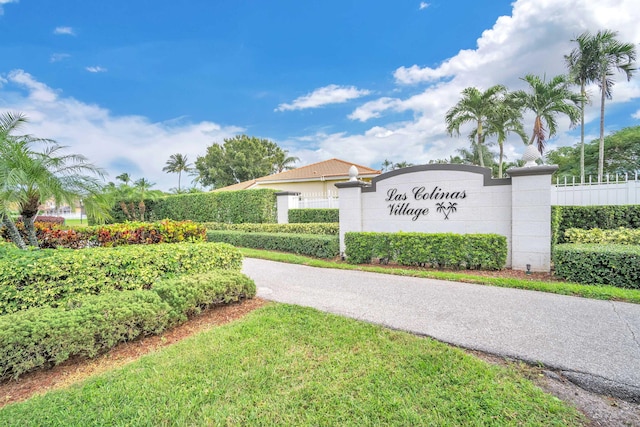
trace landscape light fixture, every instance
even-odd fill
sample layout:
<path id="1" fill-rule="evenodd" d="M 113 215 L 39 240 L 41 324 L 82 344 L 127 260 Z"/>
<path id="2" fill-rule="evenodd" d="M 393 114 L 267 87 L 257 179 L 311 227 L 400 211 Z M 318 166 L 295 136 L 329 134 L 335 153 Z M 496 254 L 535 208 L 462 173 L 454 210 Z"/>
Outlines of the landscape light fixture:
<path id="1" fill-rule="evenodd" d="M 531 274 L 531 264 L 526 264 L 526 274 L 529 275 Z"/>

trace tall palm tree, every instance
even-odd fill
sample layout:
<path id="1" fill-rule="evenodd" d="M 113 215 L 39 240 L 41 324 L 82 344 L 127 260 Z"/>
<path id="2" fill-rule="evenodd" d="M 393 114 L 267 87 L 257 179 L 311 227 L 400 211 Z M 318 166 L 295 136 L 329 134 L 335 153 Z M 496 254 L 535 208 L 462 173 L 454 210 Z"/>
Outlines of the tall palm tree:
<path id="1" fill-rule="evenodd" d="M 26 122 L 26 118 L 19 114 L 4 113 L 0 117 L 0 177 L 3 181 L 2 192 L 4 206 L 11 202 L 17 205 L 27 232 L 29 245 L 39 247 L 33 224 L 40 206 L 45 200 L 53 199 L 57 204 L 65 202 L 72 206 L 79 199 L 89 198 L 102 190 L 100 180 L 104 175 L 103 171 L 87 161 L 84 156 L 73 154 L 62 154 L 63 147 L 52 140 L 35 138 L 29 135 L 16 136 L 12 133 Z M 107 207 L 98 203 L 85 206 L 95 217 L 108 217 Z M 33 147 L 40 144 L 44 147 L 39 151 Z M 13 240 L 18 246 L 23 247 L 19 240 Z M 6 215 L 2 215 L 5 223 Z"/>
<path id="2" fill-rule="evenodd" d="M 572 92 L 569 88 L 569 82 L 566 76 L 562 75 L 555 76 L 547 82 L 546 79 L 529 73 L 522 79 L 529 84 L 529 92 L 520 90 L 513 93 L 513 98 L 520 108 L 532 111 L 535 115 L 533 130 L 528 145 L 536 144 L 539 152 L 543 155 L 546 141 L 557 133 L 557 122 L 556 117 L 561 114 L 569 118 L 572 126 L 576 124 L 580 116 L 579 106 L 582 99 L 582 95 Z"/>
<path id="3" fill-rule="evenodd" d="M 295 168 L 294 164 L 301 160 L 297 157 L 293 156 L 288 156 L 288 150 L 278 150 L 274 157 L 274 173 L 280 173 L 286 170 L 290 170 Z"/>
<path id="4" fill-rule="evenodd" d="M 569 77 L 572 82 L 580 86 L 580 92 L 583 98 L 580 103 L 581 136 L 580 141 L 580 182 L 584 183 L 585 179 L 584 154 L 584 114 L 585 103 L 590 101 L 585 86 L 598 80 L 598 75 L 595 58 L 596 50 L 593 36 L 587 31 L 582 34 L 572 41 L 579 45 L 571 51 L 569 55 L 565 55 L 565 62 L 569 71 Z"/>
<path id="5" fill-rule="evenodd" d="M 501 85 L 495 85 L 482 92 L 478 89 L 474 87 L 468 87 L 462 91 L 462 97 L 457 104 L 447 111 L 445 118 L 447 126 L 447 132 L 451 135 L 455 134 L 460 135 L 460 126 L 469 122 L 476 124 L 476 135 L 477 139 L 476 143 L 481 151 L 484 136 L 483 129 L 483 125 L 489 115 L 491 115 L 496 106 L 507 90 L 505 86 Z M 480 164 L 484 168 L 484 156 L 478 156 Z"/>
<path id="6" fill-rule="evenodd" d="M 499 147 L 499 151 L 498 178 L 502 178 L 503 172 L 504 148 L 504 143 L 510 133 L 514 133 L 520 136 L 523 142 L 527 144 L 527 138 L 523 128 L 521 111 L 512 100 L 513 96 L 507 96 L 503 102 L 497 105 L 494 111 L 487 117 L 485 127 L 485 137 L 496 136 Z"/>
<path id="7" fill-rule="evenodd" d="M 590 43 L 593 52 L 590 60 L 594 61 L 597 72 L 597 83 L 600 89 L 601 94 L 600 117 L 600 133 L 599 150 L 598 173 L 598 181 L 601 182 L 604 168 L 604 122 L 605 100 L 612 98 L 612 89 L 614 85 L 613 75 L 615 71 L 622 72 L 629 81 L 635 71 L 634 62 L 636 59 L 636 49 L 634 43 L 623 43 L 616 39 L 618 33 L 610 30 L 601 30 L 594 35 Z"/>
<path id="8" fill-rule="evenodd" d="M 124 172 L 119 175 L 115 177 L 115 179 L 120 181 L 127 185 L 131 182 L 131 177 L 129 173 Z"/>
<path id="9" fill-rule="evenodd" d="M 178 194 L 181 190 L 181 172 L 189 172 L 192 168 L 192 164 L 189 163 L 187 156 L 179 153 L 171 155 L 169 159 L 167 160 L 166 165 L 162 170 L 168 173 L 178 173 L 179 177 L 178 184 Z"/>

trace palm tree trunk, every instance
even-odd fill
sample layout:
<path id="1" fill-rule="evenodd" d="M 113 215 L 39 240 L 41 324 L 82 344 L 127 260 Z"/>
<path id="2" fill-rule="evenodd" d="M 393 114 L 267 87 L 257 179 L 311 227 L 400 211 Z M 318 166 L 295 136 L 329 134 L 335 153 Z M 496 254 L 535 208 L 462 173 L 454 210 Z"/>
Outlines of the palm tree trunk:
<path id="1" fill-rule="evenodd" d="M 179 173 L 179 178 L 178 189 L 178 193 L 180 193 L 181 187 L 180 189 L 181 185 L 181 171 L 177 172 Z"/>
<path id="2" fill-rule="evenodd" d="M 484 162 L 482 150 L 482 122 L 478 121 L 477 133 L 478 141 L 478 149 L 480 154 L 479 158 L 479 162 L 481 167 L 484 167 Z"/>
<path id="3" fill-rule="evenodd" d="M 2 222 L 7 228 L 9 236 L 11 240 L 18 248 L 22 250 L 26 250 L 27 246 L 24 241 L 20 233 L 15 224 L 7 214 L 1 213 L 0 215 Z"/>
<path id="4" fill-rule="evenodd" d="M 23 221 L 27 235 L 29 245 L 35 248 L 39 248 L 39 245 L 37 239 L 36 231 L 34 226 L 34 222 L 36 215 L 34 214 L 28 216 L 23 214 Z"/>
<path id="5" fill-rule="evenodd" d="M 585 85 L 583 80 L 581 83 L 581 93 L 582 97 L 581 104 L 581 129 L 580 152 L 580 175 L 581 183 L 584 184 L 585 180 L 585 166 L 584 161 L 585 163 L 584 154 L 584 119 L 585 115 L 584 111 L 585 99 L 586 95 L 585 90 Z"/>
<path id="6" fill-rule="evenodd" d="M 606 74 L 604 74 L 601 83 L 601 97 L 600 120 L 600 132 L 599 149 L 598 172 L 598 182 L 602 182 L 604 163 L 604 116 L 606 93 Z"/>
<path id="7" fill-rule="evenodd" d="M 503 166 L 503 148 L 504 142 L 499 140 L 498 142 L 499 146 L 499 161 L 498 178 L 502 178 L 503 176 L 503 170 L 502 172 Z"/>

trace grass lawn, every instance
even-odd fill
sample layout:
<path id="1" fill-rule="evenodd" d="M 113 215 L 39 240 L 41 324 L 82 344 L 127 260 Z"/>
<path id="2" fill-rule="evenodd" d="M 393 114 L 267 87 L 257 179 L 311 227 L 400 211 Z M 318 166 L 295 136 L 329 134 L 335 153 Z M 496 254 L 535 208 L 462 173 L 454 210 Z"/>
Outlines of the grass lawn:
<path id="1" fill-rule="evenodd" d="M 88 224 L 87 218 L 83 218 L 82 220 L 78 219 L 65 219 L 65 225 L 70 226 L 81 226 L 79 225 L 87 226 Z"/>
<path id="2" fill-rule="evenodd" d="M 486 277 L 488 276 L 473 275 L 473 271 L 442 271 L 407 269 L 400 266 L 393 268 L 381 267 L 373 265 L 354 265 L 343 262 L 338 262 L 285 253 L 245 248 L 239 248 L 245 257 L 256 258 L 323 268 L 330 268 L 356 270 L 396 275 L 437 279 L 503 287 L 540 291 L 565 295 L 577 296 L 595 299 L 621 301 L 640 304 L 640 289 L 625 289 L 612 286 L 594 285 L 588 285 L 558 281 L 523 280 L 516 278 Z"/>
<path id="3" fill-rule="evenodd" d="M 551 426 L 582 425 L 584 418 L 560 400 L 543 392 L 511 368 L 490 365 L 457 349 L 435 341 L 306 308 L 280 304 L 269 304 L 239 321 L 209 330 L 126 366 L 67 389 L 52 392 L 0 409 L 0 426 L 79 426 L 126 425 L 146 426 L 273 425 L 392 425 L 413 426 L 510 425 Z"/>

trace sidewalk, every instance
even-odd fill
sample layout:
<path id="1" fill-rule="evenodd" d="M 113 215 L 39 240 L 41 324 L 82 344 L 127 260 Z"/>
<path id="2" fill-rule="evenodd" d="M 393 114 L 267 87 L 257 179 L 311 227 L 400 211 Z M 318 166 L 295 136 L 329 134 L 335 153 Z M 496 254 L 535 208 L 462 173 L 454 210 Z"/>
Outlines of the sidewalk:
<path id="1" fill-rule="evenodd" d="M 246 258 L 242 271 L 256 281 L 260 298 L 309 307 L 431 337 L 444 342 L 467 348 L 547 366 L 561 371 L 569 379 L 586 389 L 640 403 L 640 305 L 626 303 L 602 301 L 530 291 L 347 270 L 325 269 Z"/>

